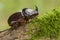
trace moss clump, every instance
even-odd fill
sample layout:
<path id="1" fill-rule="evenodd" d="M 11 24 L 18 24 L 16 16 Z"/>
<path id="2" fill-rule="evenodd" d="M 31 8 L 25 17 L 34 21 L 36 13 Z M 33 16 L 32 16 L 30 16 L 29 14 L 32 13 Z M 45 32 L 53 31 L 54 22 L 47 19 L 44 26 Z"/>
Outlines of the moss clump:
<path id="1" fill-rule="evenodd" d="M 43 36 L 53 38 L 57 38 L 60 32 L 60 12 L 56 11 L 58 10 L 53 9 L 50 13 L 49 11 L 47 15 L 46 13 L 45 15 L 41 17 L 36 19 L 36 18 L 31 21 L 29 25 L 30 27 L 28 28 L 32 29 L 34 26 L 35 30 L 31 30 L 30 34 L 32 35 L 31 38 L 31 40 L 39 39 L 39 38 Z M 33 27 L 32 28 L 32 26 L 33 26 Z M 34 32 L 33 33 L 33 31 L 34 31 Z"/>

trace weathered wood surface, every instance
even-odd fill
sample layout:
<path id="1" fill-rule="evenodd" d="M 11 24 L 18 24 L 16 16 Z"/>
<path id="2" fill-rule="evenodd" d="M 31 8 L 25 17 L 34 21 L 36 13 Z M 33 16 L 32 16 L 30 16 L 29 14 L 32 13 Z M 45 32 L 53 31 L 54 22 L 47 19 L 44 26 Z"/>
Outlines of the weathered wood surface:
<path id="1" fill-rule="evenodd" d="M 19 27 L 18 29 L 10 31 L 11 30 L 7 30 L 0 33 L 0 40 L 23 40 L 27 38 L 27 37 L 29 37 L 24 34 L 25 30 L 25 27 L 23 26 Z"/>

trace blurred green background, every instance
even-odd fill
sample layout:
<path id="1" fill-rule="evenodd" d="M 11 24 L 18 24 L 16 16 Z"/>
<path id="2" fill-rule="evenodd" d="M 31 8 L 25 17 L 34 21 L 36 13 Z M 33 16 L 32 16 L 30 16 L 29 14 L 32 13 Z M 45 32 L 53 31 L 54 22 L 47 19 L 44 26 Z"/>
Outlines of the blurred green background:
<path id="1" fill-rule="evenodd" d="M 34 9 L 35 5 L 37 5 L 39 9 L 39 16 L 43 15 L 44 13 L 49 11 L 50 10 L 54 9 L 55 8 L 59 8 L 60 6 L 60 0 L 0 0 L 0 31 L 4 30 L 10 27 L 8 25 L 7 23 L 8 17 L 13 14 L 13 13 L 22 9 L 26 7 L 33 9 Z"/>

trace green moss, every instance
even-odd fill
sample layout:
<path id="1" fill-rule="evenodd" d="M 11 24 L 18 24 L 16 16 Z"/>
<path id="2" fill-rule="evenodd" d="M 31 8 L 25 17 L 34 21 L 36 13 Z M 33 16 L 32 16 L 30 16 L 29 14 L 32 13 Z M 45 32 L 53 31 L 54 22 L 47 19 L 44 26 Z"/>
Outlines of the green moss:
<path id="1" fill-rule="evenodd" d="M 31 34 L 32 35 L 31 38 L 31 40 L 34 40 L 39 38 L 40 37 L 45 37 L 43 36 L 53 38 L 57 38 L 60 32 L 60 12 L 56 11 L 58 10 L 53 9 L 50 13 L 49 11 L 47 15 L 46 13 L 45 15 L 41 17 L 36 19 L 37 18 L 33 19 L 31 20 L 33 21 L 31 21 L 29 26 L 32 28 L 33 26 L 38 29 L 35 29 L 35 30 L 34 34 L 32 29 Z"/>

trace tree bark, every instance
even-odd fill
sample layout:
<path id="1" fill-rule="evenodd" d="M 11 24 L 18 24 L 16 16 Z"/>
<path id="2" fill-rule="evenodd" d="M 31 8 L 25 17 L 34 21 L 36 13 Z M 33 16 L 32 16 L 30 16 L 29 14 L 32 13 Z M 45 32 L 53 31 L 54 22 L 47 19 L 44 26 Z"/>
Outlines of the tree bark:
<path id="1" fill-rule="evenodd" d="M 11 30 L 6 30 L 0 33 L 0 40 L 24 40 L 24 38 L 25 34 L 24 36 L 25 28 L 26 27 L 22 26 L 20 27 L 15 30 L 9 31 Z"/>

